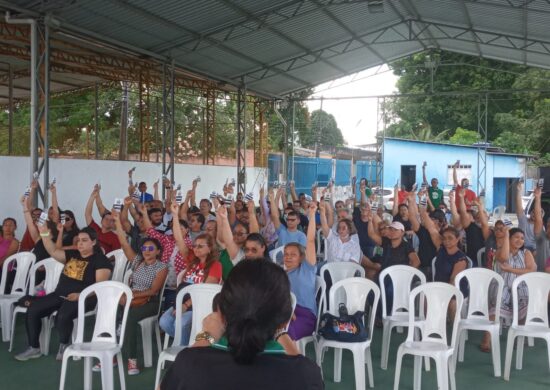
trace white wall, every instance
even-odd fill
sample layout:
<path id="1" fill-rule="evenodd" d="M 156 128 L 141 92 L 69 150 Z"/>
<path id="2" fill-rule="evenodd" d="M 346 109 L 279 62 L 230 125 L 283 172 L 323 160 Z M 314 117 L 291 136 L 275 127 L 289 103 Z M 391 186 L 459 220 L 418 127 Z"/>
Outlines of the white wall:
<path id="1" fill-rule="evenodd" d="M 131 161 L 104 161 L 50 158 L 50 180 L 56 177 L 59 204 L 62 209 L 69 209 L 74 212 L 79 226 L 84 226 L 84 208 L 95 183 L 100 182 L 102 187 L 101 196 L 106 207 L 110 208 L 115 198 L 127 196 L 128 177 L 127 172 L 135 165 L 136 169 L 133 176 L 135 182 L 144 181 L 148 184 L 148 192 L 153 193 L 152 184 L 163 175 L 160 163 L 139 162 Z M 0 221 L 9 216 L 14 218 L 18 221 L 17 237 L 21 238 L 24 232 L 24 222 L 20 202 L 20 198 L 29 185 L 30 159 L 26 157 L 14 157 L 0 156 Z M 237 172 L 236 167 L 175 164 L 175 180 L 177 184 L 182 184 L 182 190 L 187 191 L 191 186 L 191 182 L 198 174 L 202 177 L 197 189 L 197 204 L 201 198 L 207 198 L 212 191 L 221 192 L 227 178 L 236 178 Z M 258 193 L 260 183 L 266 175 L 261 174 L 266 169 L 258 168 L 247 168 L 247 191 L 253 191 L 256 201 L 259 197 Z M 98 212 L 94 209 L 94 217 L 99 218 Z"/>

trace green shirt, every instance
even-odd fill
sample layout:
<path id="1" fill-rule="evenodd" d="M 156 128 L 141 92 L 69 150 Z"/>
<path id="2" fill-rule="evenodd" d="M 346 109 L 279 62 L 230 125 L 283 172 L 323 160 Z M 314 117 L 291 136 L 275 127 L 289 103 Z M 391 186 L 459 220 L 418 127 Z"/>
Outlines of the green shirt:
<path id="1" fill-rule="evenodd" d="M 436 209 L 438 208 L 440 204 L 443 200 L 443 192 L 441 189 L 437 188 L 429 187 L 428 190 L 429 195 L 431 202 Z"/>
<path id="2" fill-rule="evenodd" d="M 277 341 L 273 340 L 268 340 L 265 346 L 263 353 L 278 354 L 285 354 L 284 348 Z M 229 350 L 227 337 L 223 336 L 217 342 L 212 345 L 213 348 L 222 350 L 227 351 Z"/>
<path id="3" fill-rule="evenodd" d="M 233 267 L 233 264 L 227 251 L 227 250 L 224 249 L 220 254 L 219 260 L 222 265 L 222 280 L 226 281 L 226 279 Z"/>

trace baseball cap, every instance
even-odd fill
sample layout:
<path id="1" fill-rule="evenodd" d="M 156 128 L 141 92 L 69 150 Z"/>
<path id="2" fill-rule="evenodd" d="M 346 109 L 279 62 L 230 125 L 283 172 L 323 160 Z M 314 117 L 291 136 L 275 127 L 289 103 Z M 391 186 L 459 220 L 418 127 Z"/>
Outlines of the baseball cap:
<path id="1" fill-rule="evenodd" d="M 398 230 L 405 231 L 404 225 L 402 223 L 395 221 L 388 226 L 391 228 Z"/>

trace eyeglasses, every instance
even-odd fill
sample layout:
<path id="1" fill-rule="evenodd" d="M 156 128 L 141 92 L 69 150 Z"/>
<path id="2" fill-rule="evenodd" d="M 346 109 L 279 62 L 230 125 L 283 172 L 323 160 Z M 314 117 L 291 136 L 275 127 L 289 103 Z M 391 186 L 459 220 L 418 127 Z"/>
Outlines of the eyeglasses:
<path id="1" fill-rule="evenodd" d="M 73 219 L 69 217 L 65 217 L 65 221 L 69 221 L 73 220 Z"/>
<path id="2" fill-rule="evenodd" d="M 141 247 L 141 251 L 144 252 L 151 251 L 151 252 L 157 249 L 156 248 L 154 245 L 144 245 L 142 246 Z"/>
<path id="3" fill-rule="evenodd" d="M 192 247 L 194 249 L 201 249 L 209 246 L 207 245 L 209 244 L 193 244 Z"/>

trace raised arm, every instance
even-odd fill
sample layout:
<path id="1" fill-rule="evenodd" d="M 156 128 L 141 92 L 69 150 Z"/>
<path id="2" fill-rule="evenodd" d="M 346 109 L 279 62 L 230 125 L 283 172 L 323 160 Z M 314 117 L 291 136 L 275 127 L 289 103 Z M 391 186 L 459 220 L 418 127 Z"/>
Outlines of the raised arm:
<path id="1" fill-rule="evenodd" d="M 198 183 L 198 182 L 195 178 L 192 183 L 191 195 L 190 200 L 190 204 L 192 207 L 196 207 L 196 190 Z"/>
<path id="2" fill-rule="evenodd" d="M 49 189 L 51 193 L 52 209 L 52 221 L 56 223 L 56 224 L 60 221 L 59 208 L 57 195 L 56 186 L 54 183 L 51 183 Z"/>
<path id="3" fill-rule="evenodd" d="M 222 233 L 223 242 L 230 257 L 232 259 L 236 257 L 239 251 L 239 247 L 235 243 L 233 239 L 233 235 L 227 217 L 227 210 L 222 205 L 217 211 L 218 228 Z"/>
<path id="4" fill-rule="evenodd" d="M 488 222 L 487 214 L 482 201 L 481 202 L 480 198 L 476 198 L 472 203 L 478 207 L 479 219 L 479 220 L 481 227 L 482 233 L 484 240 L 486 240 L 490 237 L 491 231 Z"/>
<path id="5" fill-rule="evenodd" d="M 506 226 L 504 229 L 505 233 L 503 236 L 502 242 L 500 247 L 497 246 L 497 249 L 495 257 L 502 267 L 502 263 L 507 263 L 509 259 L 510 254 L 509 237 L 509 227 Z"/>
<path id="6" fill-rule="evenodd" d="M 426 173 L 426 169 L 427 163 L 428 162 L 424 161 L 422 167 L 423 183 L 428 183 Z"/>
<path id="7" fill-rule="evenodd" d="M 100 192 L 100 188 L 98 188 L 97 194 L 95 200 L 96 205 L 98 209 L 100 216 L 102 216 L 108 211 L 106 207 L 104 205 L 101 198 Z"/>
<path id="8" fill-rule="evenodd" d="M 270 209 L 270 216 L 275 228 L 275 229 L 279 229 L 280 225 L 281 226 L 279 209 L 278 208 L 278 198 L 277 196 L 277 201 L 274 199 L 272 190 L 270 189 L 268 192 L 271 206 Z"/>
<path id="9" fill-rule="evenodd" d="M 394 202 L 393 200 L 392 214 L 395 218 L 396 215 L 398 215 L 399 209 L 399 187 L 397 184 L 394 188 L 394 198 L 393 196 Z"/>
<path id="10" fill-rule="evenodd" d="M 87 225 L 90 225 L 93 221 L 93 217 L 92 215 L 93 211 L 93 207 L 98 191 L 98 186 L 97 183 L 94 187 L 94 189 L 90 195 L 85 208 L 85 220 Z"/>
<path id="11" fill-rule="evenodd" d="M 520 218 L 524 216 L 524 211 L 522 205 L 522 195 L 524 192 L 523 185 L 524 184 L 520 181 L 519 180 L 516 186 L 516 195 L 515 200 L 516 214 L 518 218 Z"/>
<path id="12" fill-rule="evenodd" d="M 186 229 L 180 225 L 179 218 L 177 218 L 178 212 L 179 207 L 175 201 L 171 205 L 171 211 L 173 216 L 172 223 L 172 228 L 173 234 L 175 241 L 180 253 L 184 258 L 187 257 L 189 250 L 185 242 L 184 238 L 187 234 L 187 229 Z"/>
<path id="13" fill-rule="evenodd" d="M 419 209 L 415 200 L 415 193 L 411 191 L 411 193 L 409 193 L 409 220 L 411 223 L 411 227 L 412 231 L 416 232 L 418 231 L 420 227 L 419 214 Z M 429 198 L 425 192 L 419 192 L 418 195 L 421 196 L 425 196 Z"/>
<path id="14" fill-rule="evenodd" d="M 192 190 L 188 190 L 190 191 L 187 191 L 186 196 L 182 204 L 179 208 L 179 214 L 176 214 L 180 217 L 179 218 L 184 220 L 188 222 L 188 218 L 187 217 L 189 208 L 189 204 L 192 196 Z M 169 210 L 168 208 L 167 211 Z"/>
<path id="15" fill-rule="evenodd" d="M 434 223 L 429 216 L 426 209 L 421 207 L 420 212 L 422 223 L 425 228 L 429 233 L 433 244 L 438 249 L 442 244 L 442 238 L 439 231 Z"/>
<path id="16" fill-rule="evenodd" d="M 319 204 L 320 216 L 322 235 L 326 238 L 328 237 L 330 230 L 330 228 L 327 222 L 327 218 L 326 214 L 327 212 L 331 213 L 333 211 L 329 207 L 327 211 L 327 206 L 326 202 L 322 201 Z M 315 202 L 311 202 L 309 203 L 313 203 Z"/>
<path id="17" fill-rule="evenodd" d="M 159 180 L 157 179 L 158 180 L 154 182 L 153 187 L 154 191 L 153 198 L 155 200 L 160 200 L 159 191 L 158 186 L 159 188 Z"/>
<path id="18" fill-rule="evenodd" d="M 50 232 L 45 223 L 44 225 L 38 227 L 41 239 L 42 239 L 45 248 L 49 255 L 56 260 L 63 263 L 66 261 L 65 250 L 57 249 L 55 243 L 52 241 Z"/>
<path id="19" fill-rule="evenodd" d="M 30 235 L 34 243 L 36 243 L 39 239 L 39 233 L 35 224 L 32 218 L 31 213 L 28 202 L 28 199 L 22 196 L 21 201 L 23 208 L 24 218 Z"/>
<path id="20" fill-rule="evenodd" d="M 451 224 L 455 227 L 459 229 L 462 228 L 461 222 L 460 220 L 460 216 L 457 210 L 456 205 L 455 196 L 457 196 L 455 191 L 451 191 L 449 194 L 449 205 L 451 212 L 452 217 L 451 222 Z"/>
<path id="21" fill-rule="evenodd" d="M 122 223 L 121 218 L 121 214 L 117 211 L 113 210 L 112 213 L 115 223 L 115 232 L 116 234 L 122 249 L 128 261 L 132 261 L 136 257 L 136 253 L 128 242 Z"/>
<path id="22" fill-rule="evenodd" d="M 460 185 L 459 184 L 459 183 L 457 175 L 457 169 L 459 165 L 460 161 L 458 159 L 457 161 L 453 166 L 453 184 L 456 186 Z"/>
<path id="23" fill-rule="evenodd" d="M 376 213 L 372 214 L 372 209 L 369 213 L 368 224 L 368 230 L 367 230 L 369 238 L 374 241 L 376 245 L 381 246 L 382 244 L 382 238 L 379 233 L 377 228 L 378 226 L 379 220 L 380 220 Z"/>
<path id="24" fill-rule="evenodd" d="M 461 188 L 458 192 L 459 200 L 459 208 L 460 222 L 463 228 L 463 229 L 467 229 L 471 223 L 471 219 L 470 219 L 467 211 L 465 202 L 464 197 L 465 193 L 465 189 Z"/>
<path id="25" fill-rule="evenodd" d="M 121 224 L 121 226 L 124 232 L 129 233 L 131 229 L 131 224 L 129 220 L 128 215 L 129 211 L 132 212 L 132 216 L 135 222 L 137 214 L 134 215 L 135 211 L 133 209 L 133 202 L 131 197 L 126 197 L 124 200 L 124 204 L 122 209 L 120 213 L 119 220 Z"/>
<path id="26" fill-rule="evenodd" d="M 289 187 L 290 189 L 290 194 L 293 202 L 298 201 L 299 199 L 296 193 L 295 184 L 295 182 L 294 181 L 290 181 Z"/>
<path id="27" fill-rule="evenodd" d="M 541 188 L 536 187 L 534 191 L 534 206 L 533 210 L 534 214 L 534 233 L 537 237 L 543 230 L 542 208 L 541 201 Z"/>
<path id="28" fill-rule="evenodd" d="M 315 248 L 316 240 L 316 226 L 315 219 L 317 207 L 314 202 L 310 202 L 308 213 L 309 221 L 307 231 L 306 258 L 306 260 L 309 264 L 314 265 L 316 264 L 316 246 Z"/>
<path id="29" fill-rule="evenodd" d="M 260 230 L 259 227 L 258 221 L 256 215 L 256 211 L 254 201 L 247 201 L 247 205 L 249 217 L 249 233 L 259 233 Z"/>

